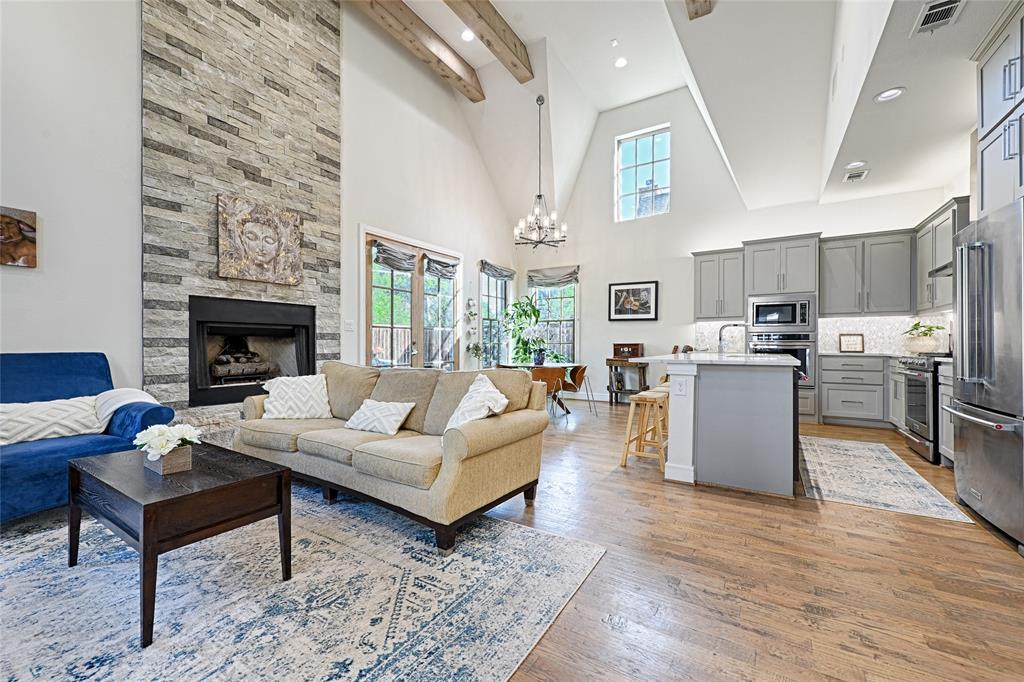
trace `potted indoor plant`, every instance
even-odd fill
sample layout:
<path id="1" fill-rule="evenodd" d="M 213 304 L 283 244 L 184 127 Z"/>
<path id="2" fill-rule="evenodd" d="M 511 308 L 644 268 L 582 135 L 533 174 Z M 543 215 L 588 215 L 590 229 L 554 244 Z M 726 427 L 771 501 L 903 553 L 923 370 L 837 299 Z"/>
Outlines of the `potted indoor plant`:
<path id="1" fill-rule="evenodd" d="M 543 365 L 545 361 L 546 349 L 546 339 L 542 325 L 536 324 L 525 328 L 521 331 L 521 336 L 532 356 L 532 360 L 535 365 Z"/>
<path id="2" fill-rule="evenodd" d="M 907 338 L 906 347 L 909 352 L 918 354 L 935 352 L 939 350 L 940 340 L 935 334 L 937 332 L 946 329 L 941 325 L 937 325 L 925 324 L 917 319 L 910 328 L 903 333 Z"/>
<path id="3" fill-rule="evenodd" d="M 133 442 L 145 455 L 144 466 L 162 475 L 186 471 L 192 469 L 192 453 L 191 446 L 200 443 L 200 431 L 189 424 L 172 425 L 154 425 L 138 433 Z"/>

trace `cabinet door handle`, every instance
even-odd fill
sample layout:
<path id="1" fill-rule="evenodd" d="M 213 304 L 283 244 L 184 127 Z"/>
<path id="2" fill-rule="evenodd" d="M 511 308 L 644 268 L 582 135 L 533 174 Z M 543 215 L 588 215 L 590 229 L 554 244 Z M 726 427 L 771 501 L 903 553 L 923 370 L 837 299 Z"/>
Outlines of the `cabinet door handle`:
<path id="1" fill-rule="evenodd" d="M 864 405 L 863 401 L 844 400 L 840 401 L 845 404 L 853 404 Z"/>
<path id="2" fill-rule="evenodd" d="M 786 286 L 786 273 L 782 273 L 782 289 L 785 290 Z"/>
<path id="3" fill-rule="evenodd" d="M 870 291 L 866 292 L 866 302 L 865 309 L 870 309 Z"/>
<path id="4" fill-rule="evenodd" d="M 1007 94 L 1009 98 L 1014 98 L 1021 92 L 1019 72 L 1020 71 L 1021 57 L 1017 56 L 1010 59 L 1007 64 L 1007 74 L 1008 83 Z"/>
<path id="5" fill-rule="evenodd" d="M 1009 83 L 1009 76 L 1010 62 L 1008 62 L 1002 66 L 1002 101 L 1008 101 L 1013 99 L 1013 95 L 1008 91 L 1010 90 Z"/>
<path id="6" fill-rule="evenodd" d="M 1018 157 L 1019 143 L 1019 119 L 1012 119 L 1006 125 L 1006 160 L 1014 159 Z M 1015 128 L 1017 132 L 1014 134 Z"/>
<path id="7" fill-rule="evenodd" d="M 841 380 L 843 380 L 864 381 L 864 378 L 862 377 L 840 376 Z"/>
<path id="8" fill-rule="evenodd" d="M 777 289 L 780 290 L 782 289 L 781 280 L 781 273 L 777 273 Z"/>

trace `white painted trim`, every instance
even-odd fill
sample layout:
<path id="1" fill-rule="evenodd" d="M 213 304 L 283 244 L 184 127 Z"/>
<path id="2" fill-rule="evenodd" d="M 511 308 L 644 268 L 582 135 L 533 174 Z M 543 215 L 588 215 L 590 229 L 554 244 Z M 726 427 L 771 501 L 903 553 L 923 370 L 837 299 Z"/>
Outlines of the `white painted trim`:
<path id="1" fill-rule="evenodd" d="M 669 364 L 668 371 L 670 380 L 669 407 L 669 450 L 665 470 L 665 479 L 689 483 L 695 483 L 696 466 L 695 435 L 697 394 L 697 365 Z"/>
<path id="2" fill-rule="evenodd" d="M 690 484 L 695 484 L 695 468 L 691 466 L 679 465 L 666 461 L 664 476 L 665 480 Z"/>
<path id="3" fill-rule="evenodd" d="M 462 252 L 427 242 L 411 238 L 364 223 L 359 223 L 359 233 L 357 265 L 358 274 L 357 287 L 358 296 L 356 321 L 357 345 L 357 364 L 362 364 L 366 356 L 366 329 L 366 260 L 363 250 L 368 235 L 389 239 L 419 248 L 425 249 L 458 259 L 458 278 L 460 286 L 456 289 L 456 311 L 462 311 L 464 306 L 463 277 L 465 263 Z M 464 324 L 464 315 L 456 315 L 458 341 L 456 352 L 460 354 L 460 368 L 462 364 L 463 339 L 462 331 L 458 326 Z"/>

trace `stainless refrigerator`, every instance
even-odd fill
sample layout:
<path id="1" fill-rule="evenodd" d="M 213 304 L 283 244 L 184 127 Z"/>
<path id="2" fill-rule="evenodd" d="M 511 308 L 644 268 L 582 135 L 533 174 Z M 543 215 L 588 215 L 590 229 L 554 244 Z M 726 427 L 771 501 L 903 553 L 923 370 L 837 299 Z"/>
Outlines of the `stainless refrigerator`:
<path id="1" fill-rule="evenodd" d="M 965 227 L 954 236 L 955 286 L 955 312 L 954 401 L 942 408 L 954 416 L 955 479 L 958 499 L 1016 540 L 1024 555 L 1024 385 L 1022 354 L 1024 280 L 1021 273 L 1024 260 L 1024 208 L 1019 200 Z"/>

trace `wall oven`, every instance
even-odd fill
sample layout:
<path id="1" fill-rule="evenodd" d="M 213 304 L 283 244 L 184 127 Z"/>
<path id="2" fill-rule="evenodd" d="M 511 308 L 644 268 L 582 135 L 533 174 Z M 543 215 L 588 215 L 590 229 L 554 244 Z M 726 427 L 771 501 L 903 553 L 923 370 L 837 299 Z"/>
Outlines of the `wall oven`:
<path id="1" fill-rule="evenodd" d="M 798 369 L 800 373 L 799 387 L 811 388 L 816 385 L 816 367 L 817 363 L 816 342 L 816 335 L 808 333 L 748 333 L 748 351 L 752 354 L 784 354 L 792 356 L 800 362 Z"/>
<path id="2" fill-rule="evenodd" d="M 748 298 L 748 313 L 747 325 L 750 332 L 781 333 L 786 332 L 812 334 L 816 332 L 817 312 L 817 303 L 815 294 L 800 294 L 789 296 L 753 296 Z"/>

